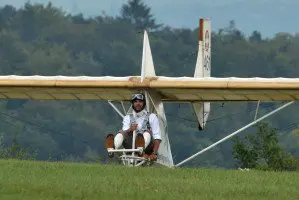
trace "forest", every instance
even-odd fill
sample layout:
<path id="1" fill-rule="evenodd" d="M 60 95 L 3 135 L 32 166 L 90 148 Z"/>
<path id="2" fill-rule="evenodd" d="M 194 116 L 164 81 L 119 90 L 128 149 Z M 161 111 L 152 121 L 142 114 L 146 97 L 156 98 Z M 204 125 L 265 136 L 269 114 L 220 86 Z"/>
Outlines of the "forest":
<path id="1" fill-rule="evenodd" d="M 140 75 L 141 64 L 143 29 L 148 31 L 157 76 L 193 76 L 197 53 L 198 29 L 177 29 L 164 24 L 157 24 L 150 7 L 139 0 L 131 0 L 122 6 L 118 16 L 113 17 L 102 14 L 92 18 L 84 18 L 82 14 L 72 15 L 54 6 L 50 3 L 46 5 L 26 3 L 22 8 L 18 9 L 10 5 L 6 5 L 0 9 L 0 75 L 39 75 L 52 76 L 56 75 L 75 76 L 121 76 Z M 120 129 L 122 120 L 107 102 L 81 101 L 42 101 L 20 100 L 0 100 L 0 133 L 1 141 L 0 158 L 17 157 L 54 161 L 96 162 L 103 163 L 107 162 L 107 156 L 104 147 L 104 138 L 106 134 L 115 132 Z M 299 77 L 299 36 L 282 32 L 277 34 L 272 38 L 266 38 L 257 30 L 252 30 L 252 34 L 246 37 L 232 19 L 227 26 L 212 32 L 212 69 L 211 73 L 213 77 Z M 211 113 L 205 130 L 198 131 L 195 116 L 189 104 L 165 104 L 169 135 L 175 164 L 204 148 L 254 120 L 257 102 L 225 102 L 211 104 Z M 276 130 L 279 143 L 286 152 L 295 157 L 299 157 L 299 140 L 297 127 L 299 123 L 298 104 L 294 104 L 263 121 Z M 233 154 L 234 140 L 228 140 L 190 162 L 187 166 L 200 167 L 235 168 L 237 161 Z M 285 102 L 260 102 L 258 117 L 276 108 Z M 252 127 L 241 133 L 240 138 L 256 134 L 258 127 Z M 199 16 L 194 16 L 193 20 L 199 20 Z"/>

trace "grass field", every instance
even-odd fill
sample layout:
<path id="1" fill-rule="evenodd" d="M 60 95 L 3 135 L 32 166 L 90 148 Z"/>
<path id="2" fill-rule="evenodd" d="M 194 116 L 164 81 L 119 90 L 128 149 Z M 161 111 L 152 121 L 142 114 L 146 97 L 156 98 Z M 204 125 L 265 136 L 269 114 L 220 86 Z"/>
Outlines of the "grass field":
<path id="1" fill-rule="evenodd" d="M 4 160 L 0 160 L 0 199 L 23 200 L 32 200 L 39 199 L 43 200 L 54 199 L 118 199 L 139 199 L 181 199 L 185 200 L 192 199 L 237 199 L 241 200 L 246 199 L 267 199 L 292 200 L 299 199 L 299 173 L 248 171 L 218 170 L 206 169 L 192 169 L 182 168 L 178 169 L 156 168 L 131 168 L 120 166 L 111 166 L 95 164 L 52 163 L 48 162 Z"/>

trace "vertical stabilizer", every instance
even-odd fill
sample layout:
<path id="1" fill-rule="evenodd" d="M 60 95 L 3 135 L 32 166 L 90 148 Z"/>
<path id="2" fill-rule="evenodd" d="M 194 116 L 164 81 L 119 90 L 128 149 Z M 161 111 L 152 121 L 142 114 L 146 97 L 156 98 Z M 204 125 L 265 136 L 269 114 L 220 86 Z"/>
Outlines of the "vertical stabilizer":
<path id="1" fill-rule="evenodd" d="M 146 31 L 144 32 L 143 49 L 142 60 L 141 77 L 141 81 L 142 81 L 147 77 L 156 76 L 155 71 L 152 55 L 149 40 L 148 35 Z"/>
<path id="2" fill-rule="evenodd" d="M 195 78 L 210 77 L 211 75 L 211 23 L 209 19 L 200 19 L 199 28 L 199 35 L 198 52 L 195 69 L 194 76 Z M 210 102 L 200 102 L 196 103 L 192 103 L 192 106 L 196 114 L 199 125 L 199 130 L 203 130 L 206 124 L 210 111 Z"/>

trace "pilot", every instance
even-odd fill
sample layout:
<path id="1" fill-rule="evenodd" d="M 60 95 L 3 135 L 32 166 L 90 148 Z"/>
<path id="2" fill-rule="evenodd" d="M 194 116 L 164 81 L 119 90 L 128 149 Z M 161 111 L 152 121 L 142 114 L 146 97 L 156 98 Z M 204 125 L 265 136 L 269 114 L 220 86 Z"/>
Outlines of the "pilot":
<path id="1" fill-rule="evenodd" d="M 116 134 L 115 139 L 113 134 L 107 135 L 106 140 L 106 149 L 113 148 L 118 149 L 123 146 L 126 149 L 132 149 L 133 131 L 136 130 L 136 139 L 135 141 L 136 147 L 144 147 L 144 157 L 153 160 L 157 160 L 158 151 L 161 141 L 161 136 L 159 122 L 158 117 L 153 113 L 149 113 L 146 109 L 146 101 L 144 93 L 137 93 L 132 95 L 131 99 L 132 107 L 132 113 L 125 116 L 122 123 L 123 125 L 121 130 Z M 108 153 L 109 157 L 113 157 L 115 155 L 112 153 Z"/>

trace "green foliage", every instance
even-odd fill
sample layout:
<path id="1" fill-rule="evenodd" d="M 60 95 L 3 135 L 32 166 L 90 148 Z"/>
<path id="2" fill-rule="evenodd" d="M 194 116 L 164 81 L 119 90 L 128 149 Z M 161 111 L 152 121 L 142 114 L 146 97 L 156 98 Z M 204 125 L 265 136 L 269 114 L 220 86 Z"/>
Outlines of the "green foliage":
<path id="1" fill-rule="evenodd" d="M 121 18 L 128 22 L 135 25 L 137 29 L 142 30 L 147 29 L 151 30 L 155 30 L 161 27 L 161 24 L 157 24 L 156 21 L 151 13 L 151 8 L 146 5 L 141 1 L 143 0 L 129 0 L 128 3 L 123 5 L 121 9 Z"/>
<path id="2" fill-rule="evenodd" d="M 35 151 L 30 148 L 23 148 L 19 143 L 17 138 L 18 134 L 14 134 L 14 136 L 12 142 L 9 146 L 5 147 L 3 143 L 3 136 L 1 136 L 0 141 L 0 159 L 10 159 L 27 160 L 35 160 L 36 155 L 36 151 Z"/>
<path id="3" fill-rule="evenodd" d="M 277 134 L 277 130 L 273 128 L 267 123 L 258 123 L 256 127 L 257 127 L 257 132 L 253 135 L 247 135 L 244 140 L 244 142 L 237 137 L 234 140 L 235 143 L 233 149 L 233 157 L 239 161 L 238 167 L 245 168 L 253 168 L 275 170 L 296 170 L 299 166 L 296 159 L 291 155 L 283 150 L 279 143 Z"/>
<path id="4" fill-rule="evenodd" d="M 249 147 L 249 144 L 243 143 L 237 136 L 235 140 L 234 138 L 235 145 L 233 147 L 233 157 L 239 161 L 239 163 L 238 164 L 240 168 L 255 168 L 257 165 L 258 154 L 257 153 L 253 147 Z M 248 140 L 248 137 L 245 138 Z"/>

